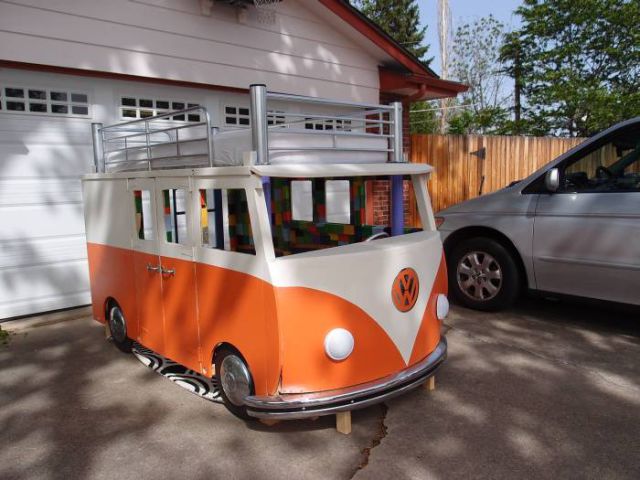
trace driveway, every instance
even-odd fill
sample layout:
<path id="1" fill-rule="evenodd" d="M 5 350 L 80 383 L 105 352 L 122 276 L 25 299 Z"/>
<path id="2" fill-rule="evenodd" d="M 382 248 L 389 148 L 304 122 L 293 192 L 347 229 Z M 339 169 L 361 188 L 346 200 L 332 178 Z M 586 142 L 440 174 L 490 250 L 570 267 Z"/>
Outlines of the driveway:
<path id="1" fill-rule="evenodd" d="M 336 433 L 331 416 L 314 421 L 285 422 L 269 428 L 258 423 L 247 425 L 228 414 L 223 407 L 203 400 L 145 368 L 132 356 L 122 354 L 104 340 L 102 328 L 87 317 L 15 332 L 0 352 L 0 479 L 221 478 L 364 479 L 445 478 L 640 478 L 640 315 L 530 299 L 513 311 L 497 314 L 480 313 L 454 307 L 445 327 L 449 341 L 449 359 L 438 375 L 435 393 L 420 389 L 386 404 L 353 413 L 353 434 L 346 436 Z"/>

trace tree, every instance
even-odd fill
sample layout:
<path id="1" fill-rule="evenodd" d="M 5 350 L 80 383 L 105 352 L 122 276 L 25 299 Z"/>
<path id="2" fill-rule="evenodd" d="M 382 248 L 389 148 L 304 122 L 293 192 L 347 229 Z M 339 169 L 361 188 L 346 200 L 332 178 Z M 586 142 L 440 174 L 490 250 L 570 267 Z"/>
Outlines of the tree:
<path id="1" fill-rule="evenodd" d="M 526 0 L 516 11 L 522 18 L 522 27 L 508 36 L 501 52 L 509 73 L 515 80 L 524 97 L 520 129 L 527 133 L 541 135 L 589 136 L 617 122 L 640 114 L 640 10 L 640 2 L 633 0 Z"/>
<path id="2" fill-rule="evenodd" d="M 438 108 L 437 105 L 432 102 L 424 101 L 416 102 L 411 105 L 411 111 L 410 130 L 411 134 L 416 134 L 435 133 L 439 130 L 439 125 L 437 113 Z"/>
<path id="3" fill-rule="evenodd" d="M 451 130 L 462 133 L 496 134 L 504 131 L 512 95 L 506 91 L 505 80 L 508 80 L 500 60 L 500 50 L 504 36 L 504 24 L 490 15 L 469 23 L 465 23 L 457 28 L 453 39 L 451 71 L 453 77 L 469 86 L 469 90 L 460 95 L 458 106 L 466 106 L 466 109 L 455 109 L 449 120 Z"/>
<path id="4" fill-rule="evenodd" d="M 351 0 L 355 7 L 361 10 L 366 16 L 377 24 L 388 34 L 404 47 L 412 53 L 428 67 L 433 58 L 425 58 L 430 46 L 424 44 L 424 40 L 427 26 L 420 28 L 419 7 L 416 0 Z"/>

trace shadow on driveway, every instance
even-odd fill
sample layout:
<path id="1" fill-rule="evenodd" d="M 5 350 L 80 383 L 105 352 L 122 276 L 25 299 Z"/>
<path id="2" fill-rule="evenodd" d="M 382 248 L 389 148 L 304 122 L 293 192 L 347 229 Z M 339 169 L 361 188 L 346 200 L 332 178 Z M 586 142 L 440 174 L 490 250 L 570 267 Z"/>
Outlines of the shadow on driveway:
<path id="1" fill-rule="evenodd" d="M 430 396 L 416 392 L 390 402 L 386 422 L 388 435 L 371 455 L 368 468 L 355 477 L 364 479 L 401 478 L 490 478 L 494 479 L 533 478 L 640 478 L 640 317 L 636 314 L 566 303 L 559 304 L 541 300 L 527 300 L 514 310 L 500 313 L 482 313 L 454 307 L 448 321 L 449 359 L 437 377 L 437 390 Z"/>
<path id="2" fill-rule="evenodd" d="M 370 446 L 379 426 L 383 408 L 379 406 L 354 413 L 354 434 L 347 436 L 337 434 L 333 416 L 315 421 L 287 422 L 271 427 L 255 424 L 250 427 L 228 413 L 223 406 L 203 400 L 147 369 L 131 355 L 122 354 L 105 341 L 101 325 L 84 318 L 30 330 L 13 335 L 8 346 L 0 348 L 0 479 L 65 479 L 188 478 L 192 479 L 233 478 L 254 480 L 258 478 L 349 478 L 363 460 L 362 450 Z"/>

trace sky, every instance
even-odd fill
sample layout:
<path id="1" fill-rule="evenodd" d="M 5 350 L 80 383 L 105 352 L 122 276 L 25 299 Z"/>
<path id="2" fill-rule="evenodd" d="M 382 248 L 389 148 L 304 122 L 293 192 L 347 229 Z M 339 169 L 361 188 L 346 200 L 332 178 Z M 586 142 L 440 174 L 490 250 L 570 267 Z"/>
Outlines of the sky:
<path id="1" fill-rule="evenodd" d="M 449 0 L 449 6 L 451 13 L 453 31 L 461 24 L 491 14 L 497 19 L 505 24 L 508 31 L 519 26 L 519 17 L 512 12 L 521 4 L 521 0 L 492 0 L 488 1 L 478 0 Z M 430 46 L 427 56 L 434 57 L 431 67 L 437 74 L 441 73 L 439 54 L 439 48 L 437 18 L 437 0 L 418 0 L 422 26 L 427 25 L 426 41 Z"/>

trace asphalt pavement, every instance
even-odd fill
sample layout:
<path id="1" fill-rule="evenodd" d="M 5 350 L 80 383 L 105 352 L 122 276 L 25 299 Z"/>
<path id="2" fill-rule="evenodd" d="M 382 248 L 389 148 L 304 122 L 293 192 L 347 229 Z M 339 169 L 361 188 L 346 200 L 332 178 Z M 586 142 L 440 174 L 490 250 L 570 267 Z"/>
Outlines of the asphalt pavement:
<path id="1" fill-rule="evenodd" d="M 518 308 L 498 314 L 481 313 L 454 307 L 444 327 L 449 341 L 449 358 L 437 375 L 435 392 L 420 389 L 381 405 L 353 413 L 353 434 L 346 436 L 335 432 L 333 418 L 287 422 L 268 427 L 258 423 L 246 424 L 227 413 L 223 406 L 207 402 L 149 370 L 131 355 L 122 354 L 105 340 L 101 326 L 85 316 L 48 325 L 19 325 L 0 352 L 0 479 L 213 479 L 295 479 L 608 478 L 640 479 L 640 314 L 541 300 L 524 300 Z"/>

